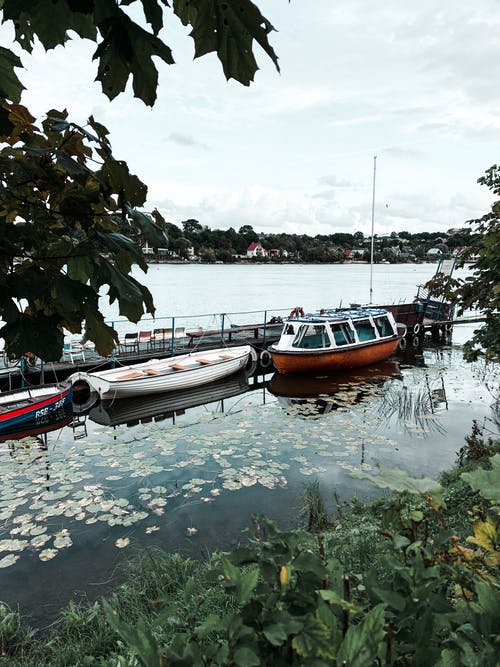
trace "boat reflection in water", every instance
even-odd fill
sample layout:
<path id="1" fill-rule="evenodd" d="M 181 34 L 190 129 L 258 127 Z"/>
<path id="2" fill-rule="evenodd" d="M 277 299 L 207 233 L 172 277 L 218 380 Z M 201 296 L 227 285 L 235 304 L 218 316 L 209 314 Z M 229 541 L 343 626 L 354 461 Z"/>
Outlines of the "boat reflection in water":
<path id="1" fill-rule="evenodd" d="M 299 414 L 302 417 L 314 418 L 334 410 L 345 409 L 374 395 L 380 395 L 380 388 L 386 381 L 401 378 L 398 361 L 387 360 L 371 366 L 339 372 L 332 374 L 306 374 L 284 375 L 275 372 L 268 385 L 269 392 L 276 396 L 281 405 L 295 415 Z"/>
<path id="2" fill-rule="evenodd" d="M 89 418 L 100 425 L 115 426 L 123 424 L 129 426 L 171 418 L 184 413 L 187 409 L 216 402 L 245 393 L 249 389 L 248 378 L 246 372 L 242 372 L 212 383 L 189 389 L 145 396 L 101 401 L 92 407 L 89 412 Z"/>

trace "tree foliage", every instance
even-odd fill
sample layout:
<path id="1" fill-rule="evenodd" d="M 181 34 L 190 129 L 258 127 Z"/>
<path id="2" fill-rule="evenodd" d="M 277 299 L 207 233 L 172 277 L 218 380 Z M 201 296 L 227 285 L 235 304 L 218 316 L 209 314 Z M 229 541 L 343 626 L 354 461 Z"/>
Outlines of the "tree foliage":
<path id="1" fill-rule="evenodd" d="M 113 159 L 105 128 L 90 117 L 88 129 L 68 122 L 64 113 L 50 111 L 41 128 L 37 127 L 26 108 L 15 104 L 10 115 L 17 141 L 13 147 L 8 145 L 0 151 L 0 267 L 0 315 L 5 323 L 0 332 L 7 343 L 7 352 L 18 356 L 29 350 L 48 360 L 58 360 L 63 342 L 63 328 L 73 332 L 80 331 L 84 319 L 86 336 L 95 341 L 100 352 L 107 355 L 116 343 L 116 333 L 104 320 L 98 308 L 99 292 L 106 285 L 110 302 L 118 301 L 120 315 L 137 322 L 146 310 L 154 314 L 151 293 L 129 274 L 133 264 L 147 269 L 140 247 L 130 239 L 135 233 L 157 245 L 164 239 L 161 216 L 156 215 L 156 222 L 134 208 L 144 204 L 147 189 L 140 180 L 129 172 L 125 163 Z"/>
<path id="2" fill-rule="evenodd" d="M 498 362 L 500 358 L 500 198 L 492 204 L 490 211 L 480 218 L 468 222 L 475 232 L 472 243 L 458 256 L 457 266 L 462 267 L 471 262 L 472 275 L 462 278 L 439 275 L 427 285 L 435 294 L 443 295 L 448 299 L 456 302 L 459 316 L 469 309 L 480 310 L 486 318 L 485 325 L 475 331 L 472 339 L 465 344 L 464 353 L 467 359 L 474 360 L 481 357 Z M 500 167 L 493 164 L 477 182 L 487 186 L 496 197 L 500 197 Z"/>
<path id="3" fill-rule="evenodd" d="M 70 32 L 98 44 L 92 58 L 98 61 L 97 80 L 101 81 L 103 93 L 111 100 L 124 91 L 130 77 L 135 95 L 151 107 L 155 102 L 159 73 L 152 58 L 158 58 L 166 64 L 174 64 L 171 48 L 158 36 L 164 25 L 164 14 L 170 7 L 168 0 L 52 0 L 49 11 L 45 2 L 38 0 L 4 0 L 0 5 L 3 22 L 14 24 L 15 40 L 23 50 L 31 53 L 36 36 L 47 50 L 63 44 L 70 38 Z M 278 67 L 278 59 L 268 40 L 268 35 L 274 28 L 251 0 L 240 0 L 236 3 L 219 0 L 173 0 L 172 10 L 185 26 L 191 26 L 196 58 L 215 51 L 222 64 L 226 79 L 233 78 L 246 86 L 250 84 L 258 68 L 252 49 L 255 40 Z M 21 66 L 21 61 L 11 49 L 0 48 L 0 97 L 16 102 L 20 101 L 23 86 L 14 69 Z M 148 28 L 141 25 L 131 17 L 142 9 Z"/>
<path id="4" fill-rule="evenodd" d="M 15 70 L 23 65 L 15 50 L 31 53 L 37 39 L 47 51 L 76 36 L 96 42 L 93 59 L 97 61 L 97 77 L 110 101 L 123 92 L 131 79 L 134 95 L 152 107 L 157 99 L 158 75 L 155 59 L 173 65 L 172 51 L 160 36 L 168 12 L 172 11 L 185 26 L 191 25 L 196 57 L 215 52 L 221 62 L 225 76 L 249 86 L 258 67 L 252 49 L 256 41 L 278 68 L 278 60 L 267 38 L 273 27 L 250 0 L 239 0 L 238 4 L 217 0 L 174 0 L 171 7 L 167 0 L 19 0 L 0 0 L 0 19 L 14 28 L 14 45 L 0 46 L 0 265 L 0 318 L 5 324 L 0 330 L 8 353 L 18 356 L 29 350 L 48 360 L 60 359 L 65 329 L 74 332 L 84 329 L 86 337 L 94 341 L 100 354 L 109 354 L 116 341 L 116 333 L 105 323 L 99 309 L 99 290 L 107 286 L 110 302 L 118 301 L 120 314 L 136 322 L 144 312 L 155 313 L 150 292 L 129 275 L 134 263 L 147 270 L 139 243 L 144 240 L 156 247 L 166 246 L 165 224 L 157 212 L 152 218 L 136 210 L 146 202 L 147 187 L 123 163 L 113 157 L 105 128 L 91 117 L 86 128 L 69 122 L 65 111 L 51 110 L 40 126 L 20 101 L 24 87 Z"/>

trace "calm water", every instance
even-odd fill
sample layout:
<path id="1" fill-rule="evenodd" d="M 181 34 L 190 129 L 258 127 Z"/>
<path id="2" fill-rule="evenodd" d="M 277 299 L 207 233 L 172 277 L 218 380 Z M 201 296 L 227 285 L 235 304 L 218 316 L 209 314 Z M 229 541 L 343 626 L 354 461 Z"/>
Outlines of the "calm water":
<path id="1" fill-rule="evenodd" d="M 369 484 L 352 476 L 352 471 L 373 471 L 378 462 L 400 467 L 416 475 L 435 476 L 452 465 L 474 418 L 490 420 L 494 377 L 484 375 L 482 367 L 464 364 L 459 343 L 468 333 L 456 328 L 453 346 L 409 348 L 393 360 L 353 373 L 313 379 L 239 375 L 198 391 L 96 407 L 76 425 L 58 428 L 42 437 L 46 449 L 36 439 L 0 444 L 2 479 L 0 494 L 0 598 L 30 615 L 33 623 L 44 626 L 73 595 L 98 596 L 117 583 L 116 563 L 143 545 L 158 545 L 195 556 L 236 544 L 255 512 L 264 512 L 286 529 L 297 525 L 304 484 L 317 478 L 330 507 L 334 509 L 334 498 L 366 497 L 374 492 Z M 278 309 L 301 305 L 307 310 L 343 302 L 363 301 L 369 266 L 335 266 L 152 266 L 147 280 L 161 314 L 181 315 Z M 374 277 L 374 300 L 390 302 L 413 297 L 415 285 L 428 279 L 435 267 L 385 266 Z"/>
<path id="2" fill-rule="evenodd" d="M 228 313 L 226 323 L 252 322 L 251 316 L 243 318 L 237 314 L 267 310 L 269 314 L 287 314 L 294 306 L 302 306 L 306 312 L 325 307 L 347 306 L 351 303 L 369 303 L 370 267 L 366 264 L 324 265 L 292 265 L 150 265 L 148 273 L 136 272 L 135 277 L 148 287 L 153 295 L 157 309 L 158 327 L 162 317 L 175 317 L 177 324 L 192 326 L 200 324 L 206 328 L 214 325 L 219 313 Z M 374 265 L 372 278 L 374 303 L 386 304 L 412 300 L 416 293 L 416 286 L 424 283 L 432 277 L 438 264 L 396 265 Z M 111 319 L 119 320 L 116 309 L 109 307 L 103 298 L 102 311 Z M 131 327 L 123 322 L 116 325 L 121 333 Z"/>

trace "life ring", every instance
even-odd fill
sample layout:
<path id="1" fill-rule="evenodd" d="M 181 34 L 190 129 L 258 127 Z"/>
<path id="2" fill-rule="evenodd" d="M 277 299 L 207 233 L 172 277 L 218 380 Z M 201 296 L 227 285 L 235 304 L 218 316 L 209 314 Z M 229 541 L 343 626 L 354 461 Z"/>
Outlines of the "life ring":
<path id="1" fill-rule="evenodd" d="M 272 358 L 268 350 L 264 349 L 260 354 L 259 360 L 262 368 L 266 368 L 270 366 L 272 363 Z"/>
<path id="2" fill-rule="evenodd" d="M 421 329 L 421 325 L 418 322 L 414 324 L 413 329 L 413 333 L 416 335 L 418 335 Z"/>
<path id="3" fill-rule="evenodd" d="M 453 327 L 452 323 L 446 323 L 444 327 L 446 333 L 452 333 L 453 329 Z"/>
<path id="4" fill-rule="evenodd" d="M 406 349 L 407 343 L 406 339 L 403 337 L 401 338 L 400 339 L 398 344 L 399 348 L 399 349 L 403 350 Z"/>
<path id="5" fill-rule="evenodd" d="M 412 344 L 414 348 L 418 348 L 420 344 L 420 339 L 418 336 L 414 336 L 412 340 Z"/>
<path id="6" fill-rule="evenodd" d="M 290 312 L 289 317 L 292 318 L 304 317 L 305 313 L 302 307 L 296 307 Z"/>

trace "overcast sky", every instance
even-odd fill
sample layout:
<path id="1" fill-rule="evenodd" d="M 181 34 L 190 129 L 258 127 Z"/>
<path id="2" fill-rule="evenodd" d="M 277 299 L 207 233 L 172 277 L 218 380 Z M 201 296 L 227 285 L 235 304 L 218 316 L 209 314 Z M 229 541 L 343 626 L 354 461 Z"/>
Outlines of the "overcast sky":
<path id="1" fill-rule="evenodd" d="M 373 156 L 377 155 L 375 233 L 443 231 L 486 213 L 493 200 L 488 190 L 476 182 L 488 167 L 500 160 L 500 16 L 498 0 L 291 0 L 257 0 L 258 5 L 277 30 L 269 38 L 279 57 L 281 75 L 257 45 L 255 50 L 260 68 L 250 89 L 226 80 L 215 55 L 193 61 L 193 42 L 177 18 L 170 13 L 162 38 L 174 49 L 175 66 L 160 65 L 158 100 L 152 110 L 133 97 L 131 89 L 110 103 L 95 82 L 96 64 L 90 61 L 95 45 L 77 40 L 46 55 L 39 47 L 32 57 L 21 55 L 27 71 L 17 70 L 27 89 L 22 100 L 33 113 L 42 115 L 51 108 L 68 108 L 71 119 L 82 124 L 91 113 L 108 128 L 115 157 L 128 161 L 129 168 L 149 186 L 147 210 L 157 207 L 168 220 L 180 226 L 181 221 L 192 217 L 213 229 L 252 225 L 258 232 L 321 233 L 371 231 Z"/>

